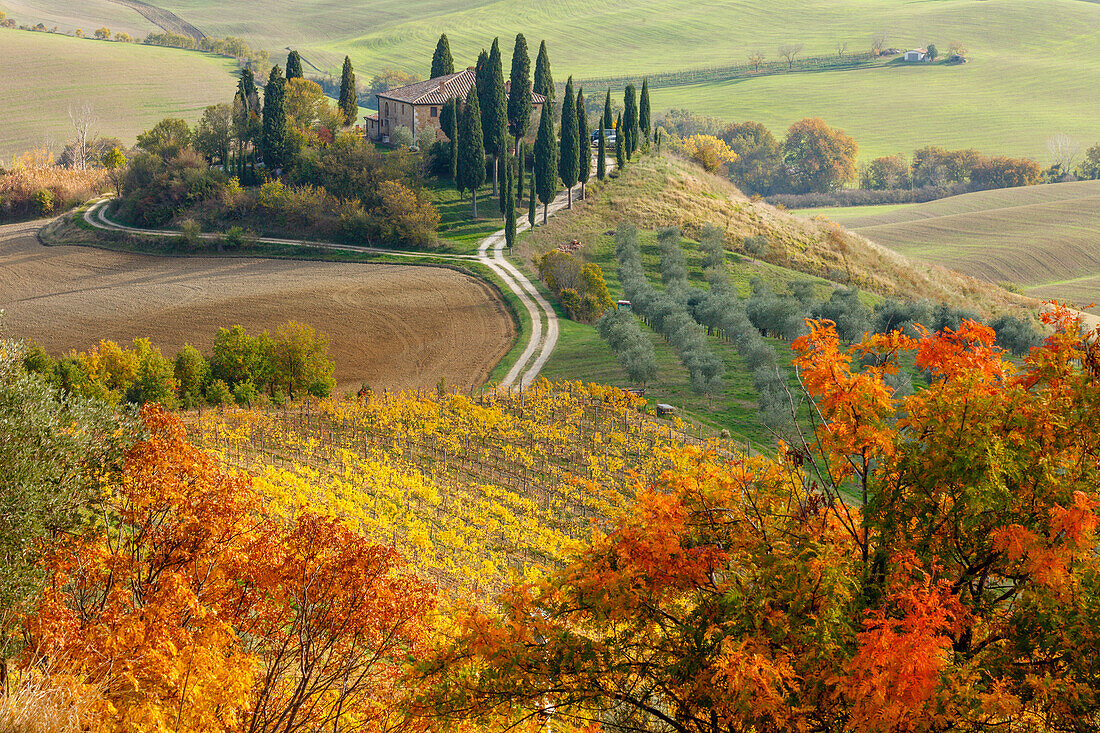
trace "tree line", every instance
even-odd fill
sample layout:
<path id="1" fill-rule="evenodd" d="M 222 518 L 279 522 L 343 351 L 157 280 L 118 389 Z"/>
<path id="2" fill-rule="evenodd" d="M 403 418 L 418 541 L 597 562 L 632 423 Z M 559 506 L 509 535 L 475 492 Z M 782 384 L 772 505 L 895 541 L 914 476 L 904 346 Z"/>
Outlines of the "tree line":
<path id="1" fill-rule="evenodd" d="M 21 362 L 29 373 L 41 375 L 49 385 L 63 393 L 101 400 L 109 405 L 158 403 L 169 409 L 193 409 L 202 406 L 276 404 L 309 396 L 328 397 L 335 385 L 332 375 L 335 365 L 328 353 L 329 338 L 305 324 L 289 320 L 270 335 L 266 330 L 252 336 L 241 325 L 218 329 L 208 358 L 188 343 L 170 360 L 148 338 L 135 338 L 129 348 L 105 339 L 87 351 L 54 358 L 35 343 L 26 348 Z"/>
<path id="2" fill-rule="evenodd" d="M 504 218 L 509 246 L 514 240 L 514 223 L 507 221 L 521 205 L 525 186 L 529 197 L 528 222 L 535 226 L 537 204 L 542 203 L 544 224 L 549 205 L 563 185 L 567 191 L 567 206 L 572 206 L 573 189 L 579 185 L 582 199 L 592 171 L 592 150 L 588 104 L 582 89 L 576 89 L 570 76 L 560 96 L 560 108 L 545 40 L 540 43 L 532 74 L 528 44 L 522 33 L 516 35 L 507 85 L 504 76 L 499 38 L 479 54 L 475 68 L 475 83 L 464 99 L 449 99 L 440 112 L 440 126 L 448 142 L 434 144 L 432 170 L 450 175 L 460 194 L 470 193 L 472 217 L 478 218 L 477 191 L 490 179 Z M 611 119 L 611 97 L 608 89 L 604 109 L 596 121 L 597 152 L 595 176 L 601 181 L 606 175 L 607 133 L 617 129 L 616 160 L 621 168 L 639 150 L 643 136 L 647 144 L 653 135 L 647 82 L 643 82 L 640 101 L 635 86 L 624 89 L 624 115 L 617 122 Z M 438 40 L 431 67 L 431 78 L 454 73 L 454 64 L 446 33 Z M 545 99 L 532 140 L 532 92 Z"/>
<path id="3" fill-rule="evenodd" d="M 1030 185 L 1100 176 L 1100 168 L 1090 162 L 1100 159 L 1100 144 L 1089 151 L 1078 168 L 1073 165 L 1080 150 L 1059 148 L 1058 159 L 1047 170 L 1031 159 L 985 155 L 974 149 L 950 150 L 931 145 L 916 150 L 910 158 L 900 155 L 879 157 L 862 166 L 857 165 L 858 145 L 852 137 L 818 119 L 805 119 L 792 124 L 783 139 L 777 138 L 765 125 L 752 121 L 726 124 L 714 118 L 698 116 L 686 110 L 669 110 L 659 122 L 669 133 L 672 147 L 683 152 L 711 171 L 722 169 L 732 182 L 748 194 L 766 197 L 769 202 L 795 207 L 927 201 L 970 191 Z"/>

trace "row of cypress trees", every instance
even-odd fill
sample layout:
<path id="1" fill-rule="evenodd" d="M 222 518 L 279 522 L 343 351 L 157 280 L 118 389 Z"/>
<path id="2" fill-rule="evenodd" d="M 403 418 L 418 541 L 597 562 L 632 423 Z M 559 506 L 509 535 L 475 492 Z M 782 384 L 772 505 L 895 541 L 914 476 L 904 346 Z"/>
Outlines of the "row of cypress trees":
<path id="1" fill-rule="evenodd" d="M 450 141 L 451 176 L 460 192 L 471 192 L 473 217 L 477 218 L 477 191 L 485 182 L 485 156 L 493 156 L 493 195 L 498 197 L 507 223 L 509 207 L 504 203 L 522 198 L 525 175 L 526 151 L 520 142 L 528 131 L 532 110 L 532 91 L 545 97 L 544 112 L 552 111 L 556 94 L 545 40 L 541 42 L 532 81 L 527 41 L 522 33 L 515 37 L 509 87 L 505 87 L 499 39 L 494 39 L 490 50 L 480 52 L 475 69 L 475 83 L 463 104 L 453 98 L 444 105 L 439 123 Z M 535 199 L 543 204 L 543 222 L 547 218 L 548 206 L 558 192 L 559 181 L 569 190 L 568 205 L 572 206 L 572 189 L 580 183 L 582 199 L 591 170 L 592 156 L 583 89 L 575 93 L 571 76 L 563 96 L 559 133 L 555 131 L 553 114 L 542 113 L 533 152 L 534 167 L 531 173 L 529 222 L 535 225 Z M 651 133 L 648 83 L 643 82 L 640 108 L 633 85 L 627 89 L 625 100 L 627 116 L 616 125 L 621 131 L 626 123 L 632 131 L 618 145 L 617 160 L 620 167 L 637 149 L 641 133 L 649 140 Z M 454 63 L 446 34 L 442 34 L 432 57 L 431 78 L 454 74 Z M 611 127 L 611 102 L 608 90 L 598 143 L 596 176 L 602 180 L 606 175 L 606 140 L 603 132 Z M 507 166 L 505 177 L 511 181 L 500 188 L 498 179 Z"/>

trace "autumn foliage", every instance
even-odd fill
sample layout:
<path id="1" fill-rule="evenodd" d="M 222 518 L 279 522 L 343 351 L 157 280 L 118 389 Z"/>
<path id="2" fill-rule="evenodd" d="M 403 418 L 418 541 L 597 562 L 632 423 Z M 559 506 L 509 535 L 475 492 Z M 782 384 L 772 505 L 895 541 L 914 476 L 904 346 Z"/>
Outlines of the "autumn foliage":
<path id="1" fill-rule="evenodd" d="M 520 587 L 503 598 L 500 611 L 469 609 L 459 621 L 462 633 L 422 667 L 422 704 L 450 718 L 493 714 L 512 719 L 551 715 L 579 726 L 593 720 L 628 727 L 681 731 L 797 731 L 1096 730 L 1100 724 L 1100 569 L 1096 533 L 1100 470 L 1100 348 L 1067 310 L 1056 307 L 1045 318 L 1056 332 L 1018 366 L 1005 358 L 988 327 L 967 321 L 955 332 L 877 335 L 843 348 L 830 322 L 811 322 L 809 335 L 794 342 L 800 374 L 819 418 L 815 439 L 782 449 L 778 460 L 755 458 L 728 462 L 702 451 L 684 450 L 679 465 L 640 493 L 632 511 L 546 581 Z M 889 386 L 888 374 L 913 364 L 928 385 L 902 398 Z"/>
<path id="2" fill-rule="evenodd" d="M 395 551 L 374 545 L 335 520 L 306 512 L 278 520 L 268 514 L 249 477 L 230 474 L 187 442 L 179 420 L 150 405 L 141 412 L 148 436 L 129 451 L 120 485 L 113 487 L 100 531 L 57 547 L 48 560 L 52 578 L 35 614 L 28 621 L 27 665 L 46 665 L 57 675 L 96 691 L 99 701 L 91 721 L 96 731 L 291 731 L 346 727 L 367 730 L 393 729 L 392 710 L 401 693 L 395 682 L 406 657 L 424 643 L 425 619 L 433 604 L 433 589 L 403 572 Z"/>

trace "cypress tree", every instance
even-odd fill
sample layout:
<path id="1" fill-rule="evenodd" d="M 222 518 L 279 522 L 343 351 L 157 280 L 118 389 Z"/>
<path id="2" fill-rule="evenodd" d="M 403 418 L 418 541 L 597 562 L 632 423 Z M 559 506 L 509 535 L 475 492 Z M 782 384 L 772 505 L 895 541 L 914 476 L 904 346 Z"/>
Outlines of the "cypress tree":
<path id="1" fill-rule="evenodd" d="M 616 148 L 615 152 L 616 166 L 620 171 L 625 167 L 625 149 L 624 136 L 622 130 L 623 125 L 621 112 L 617 119 L 616 128 L 617 132 L 616 137 Z"/>
<path id="2" fill-rule="evenodd" d="M 475 64 L 475 77 L 476 83 L 480 86 L 484 78 L 485 70 L 488 63 L 488 52 L 484 49 L 482 49 Z M 484 92 L 479 92 L 479 102 L 483 101 L 482 100 L 480 95 Z"/>
<path id="3" fill-rule="evenodd" d="M 249 112 L 258 113 L 260 109 L 258 90 L 255 84 L 253 71 L 249 68 L 245 66 L 241 71 L 237 89 L 238 93 L 247 105 Z"/>
<path id="4" fill-rule="evenodd" d="M 540 116 L 540 125 L 536 139 L 534 152 L 535 158 L 535 191 L 544 207 L 542 223 L 546 223 L 548 205 L 553 199 L 557 192 L 558 175 L 556 163 L 556 139 L 551 109 L 548 104 Z"/>
<path id="5" fill-rule="evenodd" d="M 533 83 L 533 91 L 544 96 L 546 99 L 545 107 L 549 107 L 555 94 L 554 89 L 554 85 L 545 41 L 541 41 L 540 48 L 536 60 Z"/>
<path id="6" fill-rule="evenodd" d="M 532 168 L 529 185 L 530 192 L 528 216 L 529 227 L 534 228 L 536 223 L 536 197 L 535 172 Z"/>
<path id="7" fill-rule="evenodd" d="M 572 189 L 579 180 L 579 145 L 577 124 L 576 101 L 574 94 L 572 77 L 569 77 L 566 85 L 561 117 L 560 146 L 558 161 L 558 170 L 561 181 L 567 189 L 568 207 L 572 207 Z"/>
<path id="8" fill-rule="evenodd" d="M 516 198 L 517 201 L 522 201 L 524 192 L 524 181 L 526 174 L 526 145 L 522 141 L 517 144 L 516 156 L 517 174 L 516 181 L 517 185 Z"/>
<path id="9" fill-rule="evenodd" d="M 264 163 L 268 171 L 274 174 L 285 164 L 287 119 L 285 109 L 285 91 L 286 83 L 281 68 L 277 65 L 272 68 L 264 94 L 261 146 Z"/>
<path id="10" fill-rule="evenodd" d="M 507 152 L 501 160 L 504 170 L 503 190 L 505 226 L 505 235 L 506 243 L 509 248 L 513 246 L 516 234 L 515 188 L 514 179 L 513 162 Z"/>
<path id="11" fill-rule="evenodd" d="M 605 129 L 601 127 L 599 131 L 597 157 L 597 162 L 596 175 L 598 180 L 602 181 L 606 176 L 606 133 Z"/>
<path id="12" fill-rule="evenodd" d="M 481 107 L 485 152 L 494 158 L 492 195 L 498 195 L 498 179 L 499 161 L 505 151 L 507 145 L 508 125 L 507 101 L 498 39 L 494 39 L 484 71 L 485 89 L 481 88 L 482 80 L 478 78 L 479 100 Z"/>
<path id="13" fill-rule="evenodd" d="M 606 130 L 612 129 L 614 119 L 612 115 L 611 98 L 610 89 L 608 89 L 606 95 L 603 115 L 602 124 L 603 128 Z"/>
<path id="14" fill-rule="evenodd" d="M 450 98 L 445 103 L 440 113 L 440 128 L 449 140 L 448 147 L 450 158 L 450 172 L 452 181 L 456 180 L 458 123 L 458 99 Z"/>
<path id="15" fill-rule="evenodd" d="M 459 150 L 457 180 L 459 191 L 471 191 L 473 218 L 477 219 L 477 190 L 485 181 L 485 159 L 481 126 L 481 116 L 476 85 L 469 90 L 461 116 L 459 128 Z"/>
<path id="16" fill-rule="evenodd" d="M 287 60 L 285 77 L 287 81 L 297 78 L 304 78 L 303 73 L 300 56 L 296 50 L 292 50 L 288 55 Z"/>
<path id="17" fill-rule="evenodd" d="M 591 171 L 591 145 L 585 101 L 582 88 L 577 91 L 576 110 L 579 148 L 578 169 L 578 181 L 581 185 L 581 199 L 586 198 L 586 184 L 590 177 Z"/>
<path id="18" fill-rule="evenodd" d="M 433 56 L 431 68 L 430 78 L 435 78 L 441 76 L 449 75 L 454 73 L 454 65 L 448 39 L 445 33 L 440 36 Z"/>
<path id="19" fill-rule="evenodd" d="M 651 140 L 651 113 L 648 83 L 648 78 L 644 78 L 640 94 L 639 113 L 639 126 L 648 144 Z"/>
<path id="20" fill-rule="evenodd" d="M 521 33 L 516 36 L 511 65 L 510 81 L 507 106 L 507 112 L 509 132 L 515 140 L 517 155 L 519 148 L 519 141 L 528 130 L 532 108 L 532 85 L 530 77 L 530 62 L 527 44 L 524 35 Z M 519 180 L 522 182 L 522 174 Z"/>
<path id="21" fill-rule="evenodd" d="M 339 102 L 339 109 L 344 113 L 345 125 L 351 125 L 355 121 L 358 111 L 358 103 L 356 81 L 350 58 L 346 55 L 343 66 Z"/>
<path id="22" fill-rule="evenodd" d="M 627 85 L 624 94 L 624 109 L 622 119 L 623 129 L 620 135 L 624 138 L 624 151 L 627 159 L 631 159 L 637 146 L 638 124 L 638 111 L 636 97 L 636 88 L 632 85 Z"/>

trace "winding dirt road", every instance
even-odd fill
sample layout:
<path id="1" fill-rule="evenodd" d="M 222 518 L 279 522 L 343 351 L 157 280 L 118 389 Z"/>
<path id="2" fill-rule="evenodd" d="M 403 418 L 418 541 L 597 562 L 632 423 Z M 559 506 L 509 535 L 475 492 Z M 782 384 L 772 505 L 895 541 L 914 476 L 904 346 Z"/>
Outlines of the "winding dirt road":
<path id="1" fill-rule="evenodd" d="M 481 241 L 477 255 L 443 254 L 414 251 L 394 250 L 363 246 L 268 237 L 258 238 L 261 242 L 294 247 L 322 247 L 338 250 L 384 254 L 412 258 L 430 257 L 448 260 L 481 262 L 497 275 L 506 287 L 517 296 L 530 317 L 532 326 L 526 346 L 518 359 L 499 384 L 500 388 L 526 387 L 534 381 L 550 357 L 557 343 L 559 326 L 556 314 L 550 303 L 544 298 L 530 279 L 505 257 L 505 233 L 502 228 Z M 109 196 L 93 204 L 83 215 L 87 223 L 99 229 L 161 237 L 178 237 L 180 231 L 129 227 L 114 221 L 106 215 Z M 567 195 L 563 190 L 547 208 L 550 215 L 567 206 Z M 207 240 L 217 240 L 218 234 L 209 233 L 198 235 Z M 527 222 L 517 223 L 517 231 L 524 231 L 530 227 Z"/>

